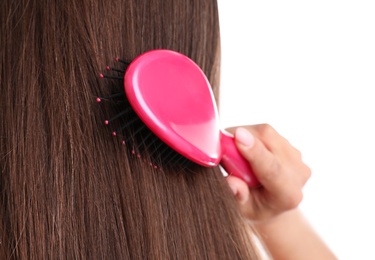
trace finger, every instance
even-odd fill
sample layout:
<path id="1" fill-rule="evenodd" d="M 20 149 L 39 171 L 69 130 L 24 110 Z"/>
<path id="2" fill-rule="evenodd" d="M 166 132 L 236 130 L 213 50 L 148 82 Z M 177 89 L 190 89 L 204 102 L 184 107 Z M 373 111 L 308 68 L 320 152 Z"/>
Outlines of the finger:
<path id="1" fill-rule="evenodd" d="M 274 154 L 266 148 L 264 144 L 257 138 L 244 128 L 240 127 L 235 130 L 235 139 L 237 147 L 244 158 L 249 162 L 254 173 L 263 186 L 268 190 L 272 191 L 276 193 L 281 189 L 281 176 L 277 173 L 281 173 L 281 166 L 278 161 Z"/>
<path id="2" fill-rule="evenodd" d="M 235 133 L 236 129 L 240 127 L 244 128 L 250 132 L 254 136 L 260 140 L 261 140 L 264 145 L 269 151 L 273 152 L 277 152 L 278 154 L 282 154 L 285 152 L 290 152 L 284 150 L 292 148 L 295 149 L 294 147 L 290 145 L 289 141 L 279 134 L 271 125 L 267 124 L 257 124 L 259 125 L 244 126 L 240 126 L 228 128 L 225 130 L 233 134 Z"/>
<path id="3" fill-rule="evenodd" d="M 266 148 L 273 153 L 282 154 L 285 152 L 285 149 L 289 149 L 289 147 L 292 147 L 288 141 L 287 139 L 286 139 L 277 132 L 273 127 L 268 124 L 258 124 L 260 125 L 255 125 L 248 129 L 245 127 L 248 130 L 263 143 Z"/>
<path id="4" fill-rule="evenodd" d="M 237 202 L 242 205 L 246 204 L 248 202 L 250 194 L 248 186 L 244 181 L 236 177 L 232 176 L 227 176 L 229 177 L 226 177 L 227 182 L 232 191 L 234 196 L 235 196 Z"/>

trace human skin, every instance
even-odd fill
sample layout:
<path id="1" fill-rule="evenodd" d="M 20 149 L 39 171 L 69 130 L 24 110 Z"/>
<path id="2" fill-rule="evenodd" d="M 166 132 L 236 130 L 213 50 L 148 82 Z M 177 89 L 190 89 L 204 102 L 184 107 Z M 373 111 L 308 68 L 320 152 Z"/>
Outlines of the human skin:
<path id="1" fill-rule="evenodd" d="M 337 259 L 304 217 L 298 207 L 303 197 L 302 189 L 312 173 L 310 168 L 303 162 L 301 152 L 295 148 L 273 128 L 265 123 L 261 125 L 245 126 L 227 129 L 234 134 L 237 147 L 242 155 L 249 162 L 262 187 L 250 189 L 242 179 L 231 176 L 227 176 L 227 181 L 234 194 L 239 208 L 242 214 L 253 223 L 266 247 L 274 259 Z"/>

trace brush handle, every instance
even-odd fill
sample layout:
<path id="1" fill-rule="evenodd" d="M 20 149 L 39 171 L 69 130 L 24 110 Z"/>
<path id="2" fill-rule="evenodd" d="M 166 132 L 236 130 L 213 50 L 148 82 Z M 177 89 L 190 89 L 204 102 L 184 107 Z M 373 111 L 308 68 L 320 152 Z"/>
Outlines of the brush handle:
<path id="1" fill-rule="evenodd" d="M 242 157 L 236 146 L 233 135 L 225 131 L 221 131 L 221 138 L 222 158 L 220 163 L 221 165 L 229 175 L 237 177 L 241 179 L 246 182 L 249 187 L 257 187 L 261 185 L 252 171 L 249 163 L 246 159 Z"/>

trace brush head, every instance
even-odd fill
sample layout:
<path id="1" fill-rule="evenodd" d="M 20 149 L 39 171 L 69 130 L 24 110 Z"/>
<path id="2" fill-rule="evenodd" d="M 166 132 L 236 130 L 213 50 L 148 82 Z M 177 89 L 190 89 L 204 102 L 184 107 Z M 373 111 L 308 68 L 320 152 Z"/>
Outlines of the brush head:
<path id="1" fill-rule="evenodd" d="M 168 50 L 153 50 L 140 55 L 133 62 L 117 59 L 115 60 L 129 66 L 125 70 L 107 67 L 107 70 L 115 71 L 121 75 L 106 75 L 100 74 L 101 78 L 120 80 L 124 83 L 124 92 L 97 99 L 99 103 L 103 100 L 111 100 L 122 107 L 115 116 L 103 122 L 107 125 L 120 118 L 123 123 L 112 135 L 117 137 L 118 133 L 122 133 L 124 138 L 122 142 L 138 159 L 148 160 L 140 155 L 147 151 L 150 160 L 155 161 L 157 165 L 149 162 L 154 168 L 158 165 L 186 168 L 194 163 L 208 167 L 220 164 L 228 174 L 239 178 L 245 181 L 249 187 L 259 187 L 260 183 L 252 171 L 251 167 L 238 151 L 232 135 L 220 130 L 217 109 L 213 94 L 209 83 L 202 70 L 189 58 L 179 53 Z"/>
<path id="2" fill-rule="evenodd" d="M 222 154 L 220 142 L 221 131 L 220 131 L 217 108 L 210 85 L 205 75 L 196 63 L 182 54 L 168 50 L 153 50 L 138 56 L 127 68 L 124 79 L 124 87 L 127 98 L 132 107 L 144 124 L 164 142 L 174 150 L 195 163 L 205 166 L 215 166 L 219 164 Z"/>

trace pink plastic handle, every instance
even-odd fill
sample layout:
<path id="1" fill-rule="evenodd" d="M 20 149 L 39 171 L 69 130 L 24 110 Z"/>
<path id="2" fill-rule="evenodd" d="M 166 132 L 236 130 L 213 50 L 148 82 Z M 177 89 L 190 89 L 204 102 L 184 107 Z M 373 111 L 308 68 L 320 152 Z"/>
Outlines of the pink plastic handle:
<path id="1" fill-rule="evenodd" d="M 249 187 L 257 187 L 261 185 L 252 171 L 250 165 L 242 156 L 238 150 L 235 144 L 234 140 L 233 135 L 227 132 L 223 131 L 221 133 L 222 159 L 220 163 L 225 170 L 228 174 L 239 178 L 246 182 Z"/>

